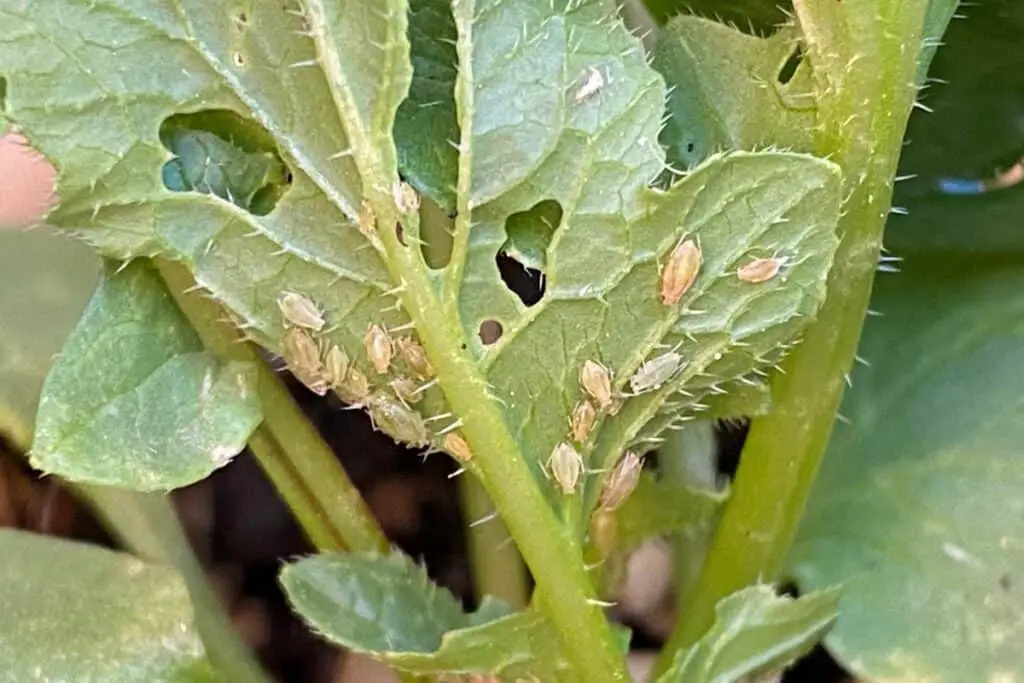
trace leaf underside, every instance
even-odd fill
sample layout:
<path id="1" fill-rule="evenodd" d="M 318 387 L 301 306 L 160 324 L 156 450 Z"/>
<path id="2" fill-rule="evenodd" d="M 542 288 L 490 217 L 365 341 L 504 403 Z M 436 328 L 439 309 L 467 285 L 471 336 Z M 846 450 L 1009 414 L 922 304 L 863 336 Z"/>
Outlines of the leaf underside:
<path id="1" fill-rule="evenodd" d="M 348 553 L 342 554 L 319 554 L 286 566 L 280 579 L 292 606 L 315 631 L 335 643 L 369 655 L 397 668 L 420 674 L 453 673 L 483 673 L 511 679 L 533 676 L 545 681 L 575 680 L 568 676 L 568 664 L 560 654 L 558 634 L 540 615 L 531 610 L 512 614 L 506 604 L 487 598 L 476 613 L 465 614 L 450 592 L 433 584 L 422 569 L 405 556 L 397 553 L 390 556 Z"/>
<path id="2" fill-rule="evenodd" d="M 758 674 L 777 672 L 810 651 L 833 626 L 838 615 L 839 591 L 831 589 L 808 594 L 796 599 L 778 596 L 770 586 L 760 585 L 746 588 L 723 599 L 716 607 L 716 621 L 709 631 L 694 645 L 678 652 L 671 668 L 658 679 L 658 683 L 738 683 Z"/>
<path id="3" fill-rule="evenodd" d="M 229 462 L 242 448 L 262 418 L 255 387 L 255 368 L 245 363 L 220 363 L 204 349 L 154 270 L 143 261 L 134 262 L 120 270 L 109 264 L 102 282 L 43 385 L 31 458 L 34 467 L 81 482 L 120 486 L 137 490 L 167 490 L 198 481 Z"/>

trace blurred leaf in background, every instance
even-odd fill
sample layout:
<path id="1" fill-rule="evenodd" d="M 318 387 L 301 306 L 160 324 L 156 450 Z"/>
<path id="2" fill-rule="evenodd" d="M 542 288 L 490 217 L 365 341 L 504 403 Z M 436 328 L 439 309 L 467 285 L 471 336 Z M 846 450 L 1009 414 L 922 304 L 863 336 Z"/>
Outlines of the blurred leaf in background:
<path id="1" fill-rule="evenodd" d="M 100 260 L 90 248 L 65 235 L 42 229 L 29 232 L 0 229 L 0 433 L 22 449 L 27 449 L 30 444 L 37 404 L 43 381 L 52 362 L 86 305 L 99 279 Z"/>

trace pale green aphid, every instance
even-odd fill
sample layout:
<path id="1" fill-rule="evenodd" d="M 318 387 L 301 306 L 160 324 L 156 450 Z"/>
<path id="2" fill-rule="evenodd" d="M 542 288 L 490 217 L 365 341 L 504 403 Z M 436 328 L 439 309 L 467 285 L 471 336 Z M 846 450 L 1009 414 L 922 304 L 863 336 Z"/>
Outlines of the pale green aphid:
<path id="1" fill-rule="evenodd" d="M 676 352 L 670 351 L 643 363 L 631 377 L 629 381 L 632 391 L 637 394 L 658 389 L 676 373 L 682 364 L 682 356 Z"/>
<path id="2" fill-rule="evenodd" d="M 612 407 L 614 402 L 611 386 L 611 372 L 599 362 L 587 359 L 580 370 L 580 383 L 585 392 L 597 402 L 599 408 L 608 412 Z"/>
<path id="3" fill-rule="evenodd" d="M 596 411 L 593 405 L 590 401 L 584 400 L 577 404 L 571 413 L 570 422 L 570 432 L 574 441 L 578 443 L 582 443 L 586 442 L 595 423 L 597 415 Z"/>
<path id="4" fill-rule="evenodd" d="M 390 366 L 394 351 L 392 340 L 384 328 L 379 325 L 370 325 L 364 338 L 364 344 L 369 360 L 378 374 L 383 374 L 387 372 Z"/>
<path id="5" fill-rule="evenodd" d="M 327 378 L 331 386 L 336 388 L 343 383 L 346 379 L 350 364 L 350 360 L 345 352 L 339 346 L 332 346 L 325 357 L 325 363 Z"/>
<path id="6" fill-rule="evenodd" d="M 289 291 L 284 291 L 277 297 L 277 304 L 287 325 L 296 326 L 319 332 L 323 329 L 325 322 L 322 312 L 311 300 L 304 295 Z"/>
<path id="7" fill-rule="evenodd" d="M 428 444 L 429 437 L 425 423 L 422 417 L 418 412 L 387 396 L 377 396 L 369 401 L 369 413 L 375 427 L 400 440 L 415 446 L 424 446 Z"/>

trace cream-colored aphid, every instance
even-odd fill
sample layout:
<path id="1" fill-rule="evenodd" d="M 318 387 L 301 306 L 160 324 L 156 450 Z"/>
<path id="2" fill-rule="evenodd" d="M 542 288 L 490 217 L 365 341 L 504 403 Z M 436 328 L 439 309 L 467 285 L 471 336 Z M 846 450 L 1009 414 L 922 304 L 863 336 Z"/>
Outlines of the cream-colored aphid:
<path id="1" fill-rule="evenodd" d="M 361 209 L 358 216 L 358 227 L 360 232 L 367 237 L 375 237 L 376 227 L 376 218 L 372 207 L 368 202 L 364 200 L 361 205 Z"/>
<path id="2" fill-rule="evenodd" d="M 614 406 L 614 399 L 611 386 L 611 372 L 599 362 L 587 359 L 580 370 L 580 383 L 585 392 L 594 399 L 601 410 L 608 411 Z"/>
<path id="3" fill-rule="evenodd" d="M 702 252 L 696 241 L 692 239 L 683 239 L 672 251 L 664 264 L 661 280 L 661 298 L 664 305 L 675 305 L 693 285 L 699 272 L 702 262 Z"/>
<path id="4" fill-rule="evenodd" d="M 422 400 L 423 394 L 419 391 L 415 382 L 411 379 L 407 377 L 400 377 L 390 382 L 391 386 L 399 400 L 408 405 L 417 403 Z"/>
<path id="5" fill-rule="evenodd" d="M 573 98 L 574 104 L 579 105 L 596 95 L 606 84 L 606 80 L 600 69 L 593 66 L 588 67 L 584 79 Z"/>
<path id="6" fill-rule="evenodd" d="M 675 352 L 671 351 L 644 362 L 630 378 L 630 386 L 633 392 L 637 394 L 658 389 L 674 375 L 680 367 L 682 362 L 682 356 Z"/>
<path id="7" fill-rule="evenodd" d="M 784 263 L 784 259 L 778 258 L 758 258 L 744 265 L 737 270 L 737 275 L 740 280 L 749 283 L 759 283 L 767 281 L 775 277 L 779 272 Z"/>
<path id="8" fill-rule="evenodd" d="M 345 352 L 339 347 L 335 345 L 330 348 L 325 358 L 325 366 L 327 379 L 332 388 L 336 388 L 342 384 L 346 379 L 350 364 L 350 360 Z"/>
<path id="9" fill-rule="evenodd" d="M 595 423 L 597 415 L 596 411 L 591 401 L 583 400 L 574 407 L 570 417 L 570 432 L 574 441 L 578 443 L 582 443 L 586 442 Z"/>
<path id="10" fill-rule="evenodd" d="M 283 291 L 277 298 L 277 303 L 286 325 L 301 327 L 319 332 L 323 329 L 325 322 L 322 311 L 317 307 L 315 303 L 304 295 L 289 291 Z"/>
<path id="11" fill-rule="evenodd" d="M 393 344 L 390 336 L 382 326 L 371 323 L 364 337 L 364 344 L 368 358 L 378 374 L 385 374 L 390 366 L 394 351 Z"/>
<path id="12" fill-rule="evenodd" d="M 284 357 L 292 374 L 312 391 L 320 396 L 325 395 L 328 389 L 327 376 L 324 365 L 320 357 L 320 351 L 316 343 L 304 329 L 297 327 L 292 327 L 287 330 L 284 337 Z"/>
<path id="13" fill-rule="evenodd" d="M 426 446 L 428 442 L 428 432 L 422 416 L 416 411 L 386 396 L 377 396 L 369 401 L 369 413 L 374 426 L 397 439 L 418 447 Z"/>
<path id="14" fill-rule="evenodd" d="M 443 438 L 443 447 L 457 460 L 462 463 L 468 463 L 472 458 L 472 453 L 468 444 L 462 436 L 456 432 L 450 432 Z"/>
<path id="15" fill-rule="evenodd" d="M 400 213 L 405 214 L 410 214 L 418 211 L 420 204 L 420 197 L 412 187 L 407 182 L 399 181 L 393 187 L 393 198 Z"/>
<path id="16" fill-rule="evenodd" d="M 632 451 L 627 451 L 622 457 L 607 478 L 603 487 L 599 501 L 599 507 L 608 511 L 612 511 L 618 508 L 632 493 L 638 485 L 643 466 L 643 459 Z"/>
<path id="17" fill-rule="evenodd" d="M 434 376 L 434 371 L 430 363 L 422 346 L 410 337 L 400 337 L 395 342 L 399 353 L 414 376 L 421 380 L 427 380 Z"/>
<path id="18" fill-rule="evenodd" d="M 548 467 L 552 475 L 564 494 L 569 495 L 574 493 L 584 469 L 584 463 L 581 456 L 572 445 L 566 442 L 561 442 L 554 447 L 548 462 Z"/>

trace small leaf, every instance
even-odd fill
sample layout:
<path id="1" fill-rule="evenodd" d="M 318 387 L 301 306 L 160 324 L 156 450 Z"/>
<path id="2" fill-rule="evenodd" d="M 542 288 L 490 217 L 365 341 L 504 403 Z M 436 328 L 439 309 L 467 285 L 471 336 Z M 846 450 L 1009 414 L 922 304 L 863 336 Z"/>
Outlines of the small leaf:
<path id="1" fill-rule="evenodd" d="M 653 65 L 673 88 L 667 105 L 671 116 L 659 137 L 668 150 L 669 162 L 687 169 L 713 153 L 724 150 L 755 149 L 769 146 L 807 152 L 812 151 L 816 112 L 810 68 L 799 52 L 799 30 L 791 26 L 783 27 L 768 38 L 752 36 L 717 22 L 690 16 L 680 16 L 670 22 L 658 35 Z"/>
<path id="2" fill-rule="evenodd" d="M 646 471 L 641 477 L 639 485 L 621 508 L 616 511 L 616 541 L 619 548 L 628 548 L 638 545 L 647 538 L 660 535 L 679 534 L 692 529 L 713 526 L 724 502 L 728 499 L 728 491 L 716 492 L 667 481 L 660 481 Z M 666 501 L 672 501 L 672 505 L 666 505 Z"/>
<path id="3" fill-rule="evenodd" d="M 5 681 L 96 681 L 124 683 L 213 683 L 220 680 L 207 660 L 192 621 L 192 612 L 185 584 L 173 570 L 157 565 L 148 565 L 134 557 L 93 546 L 9 530 L 0 530 L 0 602 L 4 607 L 0 627 L 0 660 Z"/>
<path id="4" fill-rule="evenodd" d="M 139 490 L 165 490 L 196 482 L 230 461 L 243 447 L 262 417 L 255 386 L 255 369 L 244 363 L 221 364 L 205 351 L 151 266 L 138 260 L 117 273 L 110 263 L 105 277 L 47 377 L 40 403 L 31 458 L 33 466 L 75 481 L 119 486 Z"/>
<path id="5" fill-rule="evenodd" d="M 47 371 L 85 307 L 99 277 L 101 263 L 87 247 L 64 235 L 43 229 L 26 232 L 0 229 L 0 378 L 0 433 L 25 450 L 29 448 L 40 394 Z"/>
<path id="6" fill-rule="evenodd" d="M 873 364 L 857 369 L 841 410 L 851 424 L 837 424 L 790 560 L 791 573 L 805 591 L 844 582 L 843 616 L 825 644 L 853 675 L 869 680 L 930 680 L 939 683 L 1012 680 L 1024 676 L 1024 654 L 1019 646 L 1022 638 L 1024 539 L 1021 524 L 1024 465 L 1019 454 L 1024 431 L 1020 353 L 1024 339 L 1024 278 L 1018 269 L 958 258 L 912 260 L 903 275 L 879 277 L 871 305 L 887 314 L 867 322 L 859 353 Z"/>
<path id="7" fill-rule="evenodd" d="M 832 627 L 838 616 L 839 590 L 831 589 L 805 595 L 795 599 L 776 595 L 772 587 L 761 585 L 744 589 L 725 598 L 716 605 L 716 623 L 696 644 L 677 653 L 671 668 L 658 679 L 658 683 L 733 683 L 745 681 L 747 676 L 781 669 L 809 652 Z"/>
<path id="8" fill-rule="evenodd" d="M 487 598 L 475 614 L 465 614 L 450 592 L 433 584 L 422 569 L 404 555 L 344 554 L 313 555 L 285 567 L 279 579 L 294 609 L 314 630 L 333 642 L 408 671 L 423 674 L 449 672 L 484 673 L 506 677 L 537 676 L 546 681 L 562 681 L 560 671 L 569 667 L 559 652 L 559 636 L 540 615 L 532 611 L 510 614 L 507 605 Z"/>

